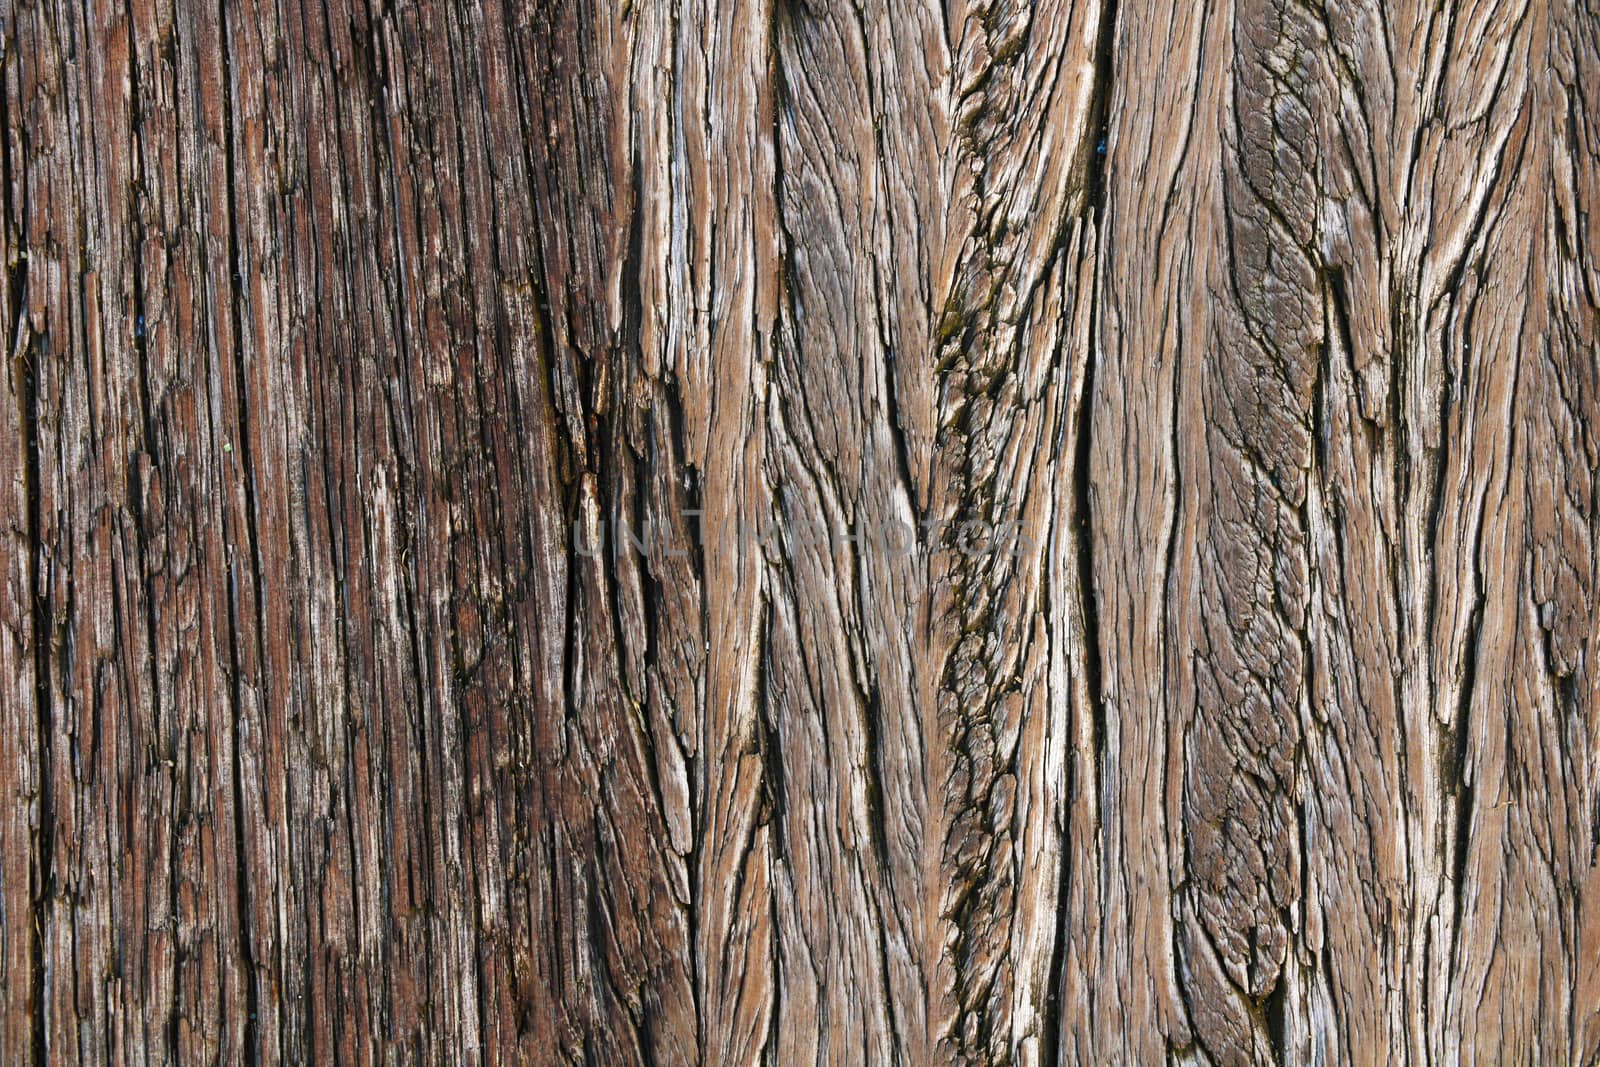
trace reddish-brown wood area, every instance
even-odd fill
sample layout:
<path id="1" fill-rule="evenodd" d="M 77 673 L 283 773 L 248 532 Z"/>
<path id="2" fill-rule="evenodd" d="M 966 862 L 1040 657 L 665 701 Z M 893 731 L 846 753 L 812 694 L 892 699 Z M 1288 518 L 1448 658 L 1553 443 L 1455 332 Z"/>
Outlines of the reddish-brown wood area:
<path id="1" fill-rule="evenodd" d="M 0 1064 L 1596 1064 L 1600 1057 L 1600 15 L 1590 0 L 219 0 L 0 0 L 5 377 L 0 437 Z"/>

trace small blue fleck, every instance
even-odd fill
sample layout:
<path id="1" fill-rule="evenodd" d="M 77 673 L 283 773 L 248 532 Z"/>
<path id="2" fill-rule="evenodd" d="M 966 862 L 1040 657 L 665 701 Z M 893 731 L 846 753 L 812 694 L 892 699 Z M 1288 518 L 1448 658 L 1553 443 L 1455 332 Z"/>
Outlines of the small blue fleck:
<path id="1" fill-rule="evenodd" d="M 145 333 L 145 318 L 141 315 L 136 318 L 136 325 L 135 334 L 136 338 L 143 338 Z"/>
<path id="2" fill-rule="evenodd" d="M 1096 153 L 1103 156 L 1106 152 L 1106 141 L 1102 138 L 1098 143 Z"/>

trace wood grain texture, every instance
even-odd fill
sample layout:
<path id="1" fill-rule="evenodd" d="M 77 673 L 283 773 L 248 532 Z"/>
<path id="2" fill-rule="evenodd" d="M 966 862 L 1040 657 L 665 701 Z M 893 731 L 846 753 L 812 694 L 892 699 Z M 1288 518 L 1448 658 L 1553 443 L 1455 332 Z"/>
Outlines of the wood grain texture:
<path id="1" fill-rule="evenodd" d="M 0 0 L 5 372 L 0 451 L 0 1063 L 1600 1064 L 1600 13 L 1586 0 L 939 0 L 628 0 L 624 2 Z"/>

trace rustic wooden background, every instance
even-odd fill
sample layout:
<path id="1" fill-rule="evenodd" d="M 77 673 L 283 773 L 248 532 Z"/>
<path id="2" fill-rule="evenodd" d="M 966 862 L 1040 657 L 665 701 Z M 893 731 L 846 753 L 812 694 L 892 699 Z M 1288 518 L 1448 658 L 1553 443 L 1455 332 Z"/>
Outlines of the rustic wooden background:
<path id="1" fill-rule="evenodd" d="M 3 1064 L 1593 1064 L 1600 1060 L 1600 17 L 1591 0 L 86 0 L 1 0 L 6 368 L 0 427 L 0 1058 Z M 651 551 L 590 551 L 619 520 L 659 535 Z M 981 550 L 948 534 L 979 520 L 1010 532 Z"/>

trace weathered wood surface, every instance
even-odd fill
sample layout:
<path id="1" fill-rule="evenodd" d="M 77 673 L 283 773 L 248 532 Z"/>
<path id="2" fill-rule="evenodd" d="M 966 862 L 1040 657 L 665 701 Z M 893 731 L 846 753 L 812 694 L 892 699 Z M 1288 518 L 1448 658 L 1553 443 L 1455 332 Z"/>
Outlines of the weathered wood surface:
<path id="1" fill-rule="evenodd" d="M 2 0 L 6 398 L 0 406 L 0 1061 L 20 1063 L 1593 1064 L 1600 1058 L 1600 15 L 1588 0 L 1036 0 L 565 0 L 534 4 Z M 657 535 L 651 551 L 614 551 L 617 519 Z M 1009 534 L 975 546 L 973 520 Z"/>

